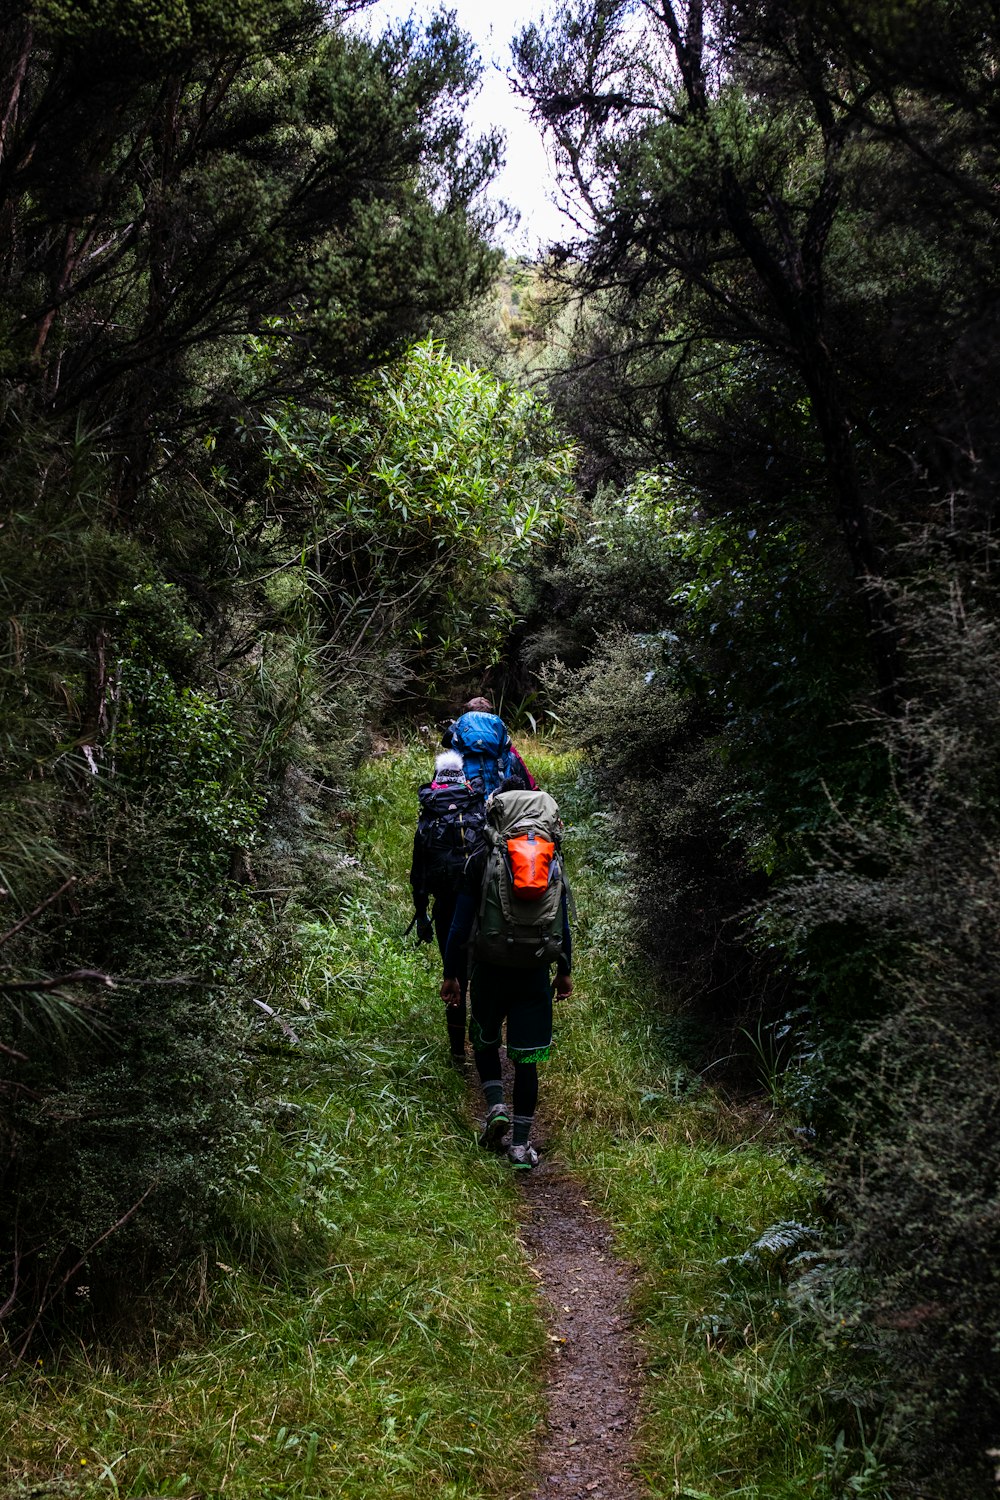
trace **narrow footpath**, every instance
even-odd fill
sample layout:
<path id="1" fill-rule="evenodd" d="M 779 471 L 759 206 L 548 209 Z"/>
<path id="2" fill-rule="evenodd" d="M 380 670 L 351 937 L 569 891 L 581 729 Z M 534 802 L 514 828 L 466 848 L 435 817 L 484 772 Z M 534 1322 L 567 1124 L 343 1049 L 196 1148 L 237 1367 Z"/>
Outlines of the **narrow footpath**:
<path id="1" fill-rule="evenodd" d="M 581 1183 L 550 1157 L 543 1109 L 537 1118 L 534 1139 L 542 1157 L 535 1171 L 521 1174 L 523 1214 L 519 1235 L 545 1305 L 550 1351 L 545 1424 L 539 1448 L 536 1487 L 524 1493 L 524 1500 L 641 1500 L 642 1491 L 635 1473 L 635 1440 L 641 1382 L 640 1352 L 629 1319 L 629 1302 L 635 1278 L 630 1268 L 614 1253 L 611 1229 L 586 1200 Z"/>
<path id="2" fill-rule="evenodd" d="M 613 1253 L 609 1227 L 588 1207 L 579 1183 L 544 1160 L 525 1184 L 525 1221 L 520 1235 L 547 1306 L 552 1353 L 546 1430 L 539 1454 L 539 1479 L 530 1500 L 638 1500 L 641 1493 L 634 1476 L 634 1437 L 640 1382 L 639 1358 L 629 1326 L 627 1306 L 632 1280 L 629 1270 Z"/>

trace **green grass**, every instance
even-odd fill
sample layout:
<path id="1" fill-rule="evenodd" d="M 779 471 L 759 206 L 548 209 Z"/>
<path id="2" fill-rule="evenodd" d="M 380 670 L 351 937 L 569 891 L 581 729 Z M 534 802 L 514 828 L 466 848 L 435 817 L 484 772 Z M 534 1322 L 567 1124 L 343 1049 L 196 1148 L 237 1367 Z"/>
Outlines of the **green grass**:
<path id="1" fill-rule="evenodd" d="M 4 1496 L 36 1484 L 66 1495 L 281 1497 L 420 1497 L 467 1500 L 513 1491 L 531 1461 L 544 1339 L 533 1285 L 514 1237 L 516 1190 L 499 1163 L 478 1151 L 463 1084 L 449 1068 L 435 957 L 400 937 L 409 915 L 407 879 L 416 790 L 428 758 L 412 755 L 372 762 L 358 778 L 360 876 L 355 893 L 331 917 L 306 929 L 304 971 L 285 1013 L 305 1042 L 260 1075 L 259 1086 L 272 1127 L 249 1148 L 236 1210 L 238 1233 L 191 1282 L 191 1317 L 154 1340 L 154 1358 L 66 1352 L 0 1386 L 0 1430 L 10 1429 L 0 1460 Z"/>
<path id="2" fill-rule="evenodd" d="M 147 1496 L 377 1500 L 466 1500 L 513 1495 L 530 1475 L 546 1343 L 535 1294 L 514 1234 L 518 1195 L 503 1164 L 477 1150 L 463 1083 L 448 1069 L 436 950 L 403 943 L 416 786 L 431 766 L 427 752 L 410 748 L 368 763 L 357 779 L 359 881 L 349 899 L 303 932 L 303 967 L 284 1008 L 303 1044 L 270 1061 L 257 1080 L 266 1127 L 248 1146 L 229 1243 L 192 1271 L 173 1322 L 154 1329 L 132 1354 L 69 1349 L 0 1385 L 0 1496 Z M 578 1170 L 640 1275 L 635 1316 L 649 1364 L 640 1456 L 651 1495 L 726 1500 L 822 1500 L 885 1495 L 877 1463 L 856 1444 L 837 1450 L 837 1431 L 852 1419 L 842 1348 L 807 1335 L 793 1315 L 780 1280 L 723 1266 L 776 1220 L 809 1218 L 821 1185 L 765 1109 L 729 1106 L 691 1076 L 676 1052 L 676 1024 L 659 1010 L 640 967 L 622 945 L 621 859 L 609 845 L 606 823 L 576 788 L 578 761 L 533 742 L 523 746 L 527 761 L 563 804 L 577 902 L 575 995 L 557 1008 L 557 1050 L 541 1081 L 558 1151 Z"/>
<path id="3" fill-rule="evenodd" d="M 665 1012 L 634 954 L 628 951 L 621 854 L 609 842 L 607 821 L 579 789 L 575 757 L 547 760 L 537 754 L 528 760 L 559 798 L 568 830 L 570 869 L 577 905 L 573 996 L 557 1012 L 557 1047 L 543 1087 L 562 1128 L 556 1143 L 616 1230 L 618 1248 L 640 1273 L 635 1312 L 650 1371 L 641 1432 L 641 1467 L 650 1495 L 733 1500 L 839 1500 L 844 1495 L 888 1496 L 883 1470 L 864 1440 L 857 1404 L 865 1383 L 845 1342 L 797 1316 L 780 1274 L 753 1263 L 744 1268 L 733 1263 L 771 1226 L 783 1221 L 817 1222 L 823 1181 L 793 1147 L 787 1129 L 764 1101 L 729 1104 L 683 1065 L 677 1018 Z"/>

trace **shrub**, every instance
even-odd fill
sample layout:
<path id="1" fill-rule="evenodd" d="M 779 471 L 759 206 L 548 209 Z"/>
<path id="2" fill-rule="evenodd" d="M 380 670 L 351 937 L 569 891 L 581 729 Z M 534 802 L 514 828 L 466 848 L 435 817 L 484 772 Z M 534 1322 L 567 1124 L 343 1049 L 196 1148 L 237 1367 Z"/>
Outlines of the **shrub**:
<path id="1" fill-rule="evenodd" d="M 1000 836 L 1000 788 L 995 751 L 1000 731 L 1000 666 L 992 545 L 955 547 L 953 535 L 921 537 L 906 557 L 911 578 L 895 586 L 895 601 L 910 644 L 910 697 L 901 716 L 871 718 L 869 725 L 899 770 L 880 816 L 839 816 L 832 824 L 811 872 L 772 895 L 766 921 L 797 958 L 826 933 L 847 932 L 872 964 L 881 998 L 880 1013 L 858 1022 L 858 1054 L 838 1085 L 852 1129 L 839 1165 L 841 1208 L 850 1230 L 844 1254 L 863 1273 L 867 1303 L 893 1390 L 891 1414 L 895 1445 L 907 1455 L 909 1472 L 927 1476 L 937 1497 L 993 1491 L 986 1449 L 995 1444 L 1000 1414 L 1000 1276 L 1000 1218 L 995 1201 L 1000 1154 L 993 1122 L 997 1089 L 1000 870 L 995 856 Z"/>
<path id="2" fill-rule="evenodd" d="M 672 686 L 668 643 L 661 638 L 618 635 L 576 674 L 549 674 L 552 687 L 558 683 L 561 718 L 591 758 L 603 800 L 613 807 L 623 846 L 631 851 L 629 906 L 634 940 L 654 964 L 671 1004 L 681 1004 L 700 1023 L 703 1060 L 717 1059 L 760 1003 L 761 964 L 743 934 L 740 916 L 763 884 L 726 818 L 741 781 L 723 757 L 699 706 Z"/>

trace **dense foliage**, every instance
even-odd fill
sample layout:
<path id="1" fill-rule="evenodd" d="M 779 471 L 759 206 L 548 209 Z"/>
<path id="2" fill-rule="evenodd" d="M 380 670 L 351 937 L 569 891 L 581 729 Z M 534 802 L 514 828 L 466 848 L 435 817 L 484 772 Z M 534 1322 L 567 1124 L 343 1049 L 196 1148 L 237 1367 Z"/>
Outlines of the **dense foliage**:
<path id="1" fill-rule="evenodd" d="M 0 1318 L 17 1355 L 42 1328 L 105 1312 L 249 1210 L 268 1104 L 254 1088 L 254 1059 L 311 1023 L 283 1012 L 297 916 L 338 906 L 357 873 L 338 825 L 345 775 L 380 712 L 480 686 L 488 669 L 524 702 L 542 680 L 591 762 L 633 857 L 631 932 L 688 1010 L 686 1034 L 712 1077 L 749 1058 L 828 1153 L 840 1243 L 801 1278 L 803 1311 L 879 1364 L 877 1437 L 853 1414 L 829 1464 L 849 1493 L 878 1493 L 889 1460 L 905 1493 L 941 1500 L 990 1493 L 1000 1426 L 995 1138 L 998 867 L 996 556 L 998 308 L 996 14 L 979 1 L 565 0 L 549 27 L 528 27 L 514 49 L 522 88 L 551 135 L 585 230 L 538 275 L 512 271 L 500 326 L 484 329 L 467 312 L 495 269 L 479 194 L 497 161 L 497 141 L 467 139 L 460 112 L 477 74 L 467 43 L 446 17 L 367 42 L 344 24 L 365 0 L 82 5 L 14 0 L 0 7 L 0 461 L 2 465 L 0 715 Z M 431 335 L 441 331 L 506 372 L 540 368 L 576 449 L 565 446 L 544 403 L 456 360 Z M 575 515 L 565 505 L 577 453 L 587 492 Z"/>
<path id="2" fill-rule="evenodd" d="M 948 3 L 644 4 L 578 0 L 515 45 L 522 87 L 548 129 L 588 227 L 578 242 L 557 252 L 554 271 L 580 307 L 574 362 L 553 388 L 581 442 L 594 496 L 594 524 L 535 580 L 546 600 L 526 647 L 533 660 L 576 662 L 563 699 L 593 748 L 637 851 L 636 917 L 647 944 L 686 984 L 697 1013 L 750 1032 L 769 1078 L 791 1061 L 782 1083 L 839 1157 L 845 1257 L 864 1287 L 853 1312 L 885 1363 L 885 1442 L 917 1495 L 992 1493 L 991 1449 L 997 1438 L 995 1142 L 990 1134 L 996 1042 L 995 844 L 1000 811 L 994 765 L 996 420 L 985 394 L 997 381 L 996 18 L 991 7 Z"/>
<path id="3" fill-rule="evenodd" d="M 136 7 L 4 6 L 0 91 L 0 434 L 5 506 L 0 538 L 3 651 L 0 661 L 0 1083 L 2 1316 L 17 1353 L 43 1320 L 104 1314 L 223 1229 L 254 1165 L 265 1101 L 252 1084 L 254 1057 L 288 1036 L 282 1009 L 297 912 L 329 905 L 353 877 L 350 847 L 337 830 L 345 780 L 373 715 L 420 672 L 425 693 L 456 640 L 486 659 L 497 649 L 509 608 L 505 569 L 555 520 L 570 468 L 539 402 L 453 364 L 433 343 L 406 353 L 436 318 L 484 286 L 493 264 L 478 196 L 496 161 L 496 141 L 466 139 L 461 108 L 478 75 L 467 42 L 446 19 L 363 42 L 343 22 L 355 6 L 215 4 Z"/>
<path id="4" fill-rule="evenodd" d="M 355 382 L 343 400 L 319 412 L 291 402 L 264 419 L 267 490 L 295 489 L 308 507 L 305 558 L 326 652 L 335 652 L 341 672 L 359 649 L 363 659 L 388 640 L 395 642 L 400 686 L 411 675 L 414 693 L 421 699 L 475 685 L 495 662 L 511 624 L 510 574 L 530 556 L 533 546 L 558 530 L 572 479 L 573 453 L 554 430 L 550 410 L 534 396 L 451 359 L 437 343 L 416 344 L 403 360 L 366 382 Z"/>

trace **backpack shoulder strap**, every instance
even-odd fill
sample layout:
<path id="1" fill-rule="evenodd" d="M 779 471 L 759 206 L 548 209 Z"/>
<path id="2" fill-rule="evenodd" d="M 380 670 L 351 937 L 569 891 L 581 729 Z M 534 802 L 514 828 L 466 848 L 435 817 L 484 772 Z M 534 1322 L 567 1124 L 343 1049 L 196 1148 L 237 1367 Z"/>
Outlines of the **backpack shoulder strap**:
<path id="1" fill-rule="evenodd" d="M 490 886 L 498 863 L 502 858 L 500 846 L 488 825 L 485 830 L 487 842 L 480 887 L 478 906 L 471 940 L 474 941 L 476 933 L 481 925 L 486 909 Z"/>

